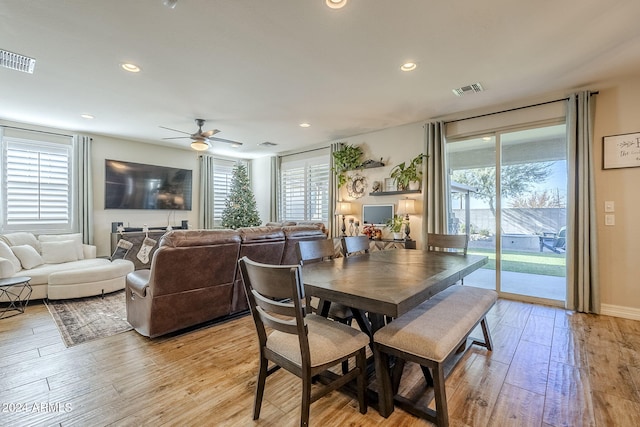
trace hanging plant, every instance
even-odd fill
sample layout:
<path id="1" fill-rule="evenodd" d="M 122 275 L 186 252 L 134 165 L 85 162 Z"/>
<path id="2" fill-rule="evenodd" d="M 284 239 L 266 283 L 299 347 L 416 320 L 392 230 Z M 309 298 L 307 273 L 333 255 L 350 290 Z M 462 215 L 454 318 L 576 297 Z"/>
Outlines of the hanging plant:
<path id="1" fill-rule="evenodd" d="M 341 148 L 333 152 L 334 163 L 333 172 L 338 178 L 338 188 L 342 187 L 347 181 L 346 172 L 352 170 L 362 167 L 362 160 L 361 160 L 363 153 L 362 149 L 358 146 L 347 144 L 343 144 Z"/>

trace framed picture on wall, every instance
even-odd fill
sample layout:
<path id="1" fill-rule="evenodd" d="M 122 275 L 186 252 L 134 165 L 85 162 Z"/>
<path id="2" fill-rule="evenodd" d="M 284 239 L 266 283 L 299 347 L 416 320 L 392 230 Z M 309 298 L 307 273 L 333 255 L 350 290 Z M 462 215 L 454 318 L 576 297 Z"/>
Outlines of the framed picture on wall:
<path id="1" fill-rule="evenodd" d="M 640 167 L 640 132 L 620 135 L 606 136 L 603 139 L 603 169 L 625 168 L 632 167 Z"/>
<path id="2" fill-rule="evenodd" d="M 393 178 L 385 178 L 384 185 L 384 191 L 388 192 L 393 191 L 397 191 L 397 188 L 395 182 Z"/>

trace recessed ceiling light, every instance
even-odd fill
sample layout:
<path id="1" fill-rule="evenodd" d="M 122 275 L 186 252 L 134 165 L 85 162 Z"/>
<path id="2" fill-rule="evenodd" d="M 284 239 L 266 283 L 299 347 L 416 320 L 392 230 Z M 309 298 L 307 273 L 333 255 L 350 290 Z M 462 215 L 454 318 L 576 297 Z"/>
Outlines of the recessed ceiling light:
<path id="1" fill-rule="evenodd" d="M 347 2 L 347 0 L 326 0 L 326 5 L 330 8 L 335 9 L 339 9 L 345 6 Z"/>
<path id="2" fill-rule="evenodd" d="M 417 64 L 413 62 L 406 62 L 399 68 L 403 71 L 412 71 L 416 69 L 417 68 Z"/>
<path id="3" fill-rule="evenodd" d="M 484 141 L 490 141 L 492 138 L 488 136 L 486 136 L 481 139 Z"/>
<path id="4" fill-rule="evenodd" d="M 94 119 L 95 117 L 93 115 L 89 114 L 81 114 L 80 116 L 85 119 Z"/>
<path id="5" fill-rule="evenodd" d="M 307 128 L 311 126 L 310 123 L 304 122 L 305 123 L 300 123 L 299 126 L 305 128 Z"/>
<path id="6" fill-rule="evenodd" d="M 134 64 L 130 63 L 122 63 L 121 66 L 123 70 L 134 73 L 137 73 L 141 71 L 141 68 L 138 66 Z"/>

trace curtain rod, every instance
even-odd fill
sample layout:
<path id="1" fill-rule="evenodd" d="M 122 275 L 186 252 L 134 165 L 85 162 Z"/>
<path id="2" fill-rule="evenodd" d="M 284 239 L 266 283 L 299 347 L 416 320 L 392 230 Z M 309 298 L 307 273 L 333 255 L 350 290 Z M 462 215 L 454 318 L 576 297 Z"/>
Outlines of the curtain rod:
<path id="1" fill-rule="evenodd" d="M 515 111 L 549 104 L 559 102 L 565 101 L 569 100 L 569 96 L 564 98 L 558 99 L 525 106 L 517 107 L 505 110 L 489 113 L 474 116 L 453 120 L 448 121 L 444 121 L 444 124 L 447 124 L 462 121 L 479 118 Z M 595 95 L 599 94 L 598 90 L 590 93 L 590 95 Z"/>
<path id="2" fill-rule="evenodd" d="M 285 157 L 312 152 L 317 151 L 328 149 L 331 147 L 318 147 L 320 148 L 311 149 L 303 151 L 281 155 L 276 156 L 278 157 Z"/>
<path id="3" fill-rule="evenodd" d="M 52 132 L 39 130 L 22 128 L 18 127 L 11 126 L 5 125 L 0 125 L 4 128 L 19 130 L 24 131 L 41 133 L 46 134 L 54 135 L 59 136 L 72 137 L 75 135 L 71 135 L 65 134 Z"/>

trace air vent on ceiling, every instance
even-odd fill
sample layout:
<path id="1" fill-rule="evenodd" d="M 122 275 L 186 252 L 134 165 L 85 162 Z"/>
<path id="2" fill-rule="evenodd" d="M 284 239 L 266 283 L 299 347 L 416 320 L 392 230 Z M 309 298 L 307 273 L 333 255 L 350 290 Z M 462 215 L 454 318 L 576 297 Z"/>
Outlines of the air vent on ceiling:
<path id="1" fill-rule="evenodd" d="M 268 141 L 264 141 L 266 142 L 258 143 L 259 146 L 268 147 L 272 147 L 278 145 L 277 143 L 270 142 Z"/>
<path id="2" fill-rule="evenodd" d="M 457 96 L 462 96 L 466 94 L 475 93 L 476 93 L 480 92 L 484 90 L 481 84 L 479 83 L 474 83 L 460 88 L 454 89 L 452 89 L 453 93 Z"/>
<path id="3" fill-rule="evenodd" d="M 7 51 L 0 49 L 0 66 L 6 68 L 18 71 L 29 73 L 33 73 L 35 65 L 36 60 L 32 58 Z"/>

